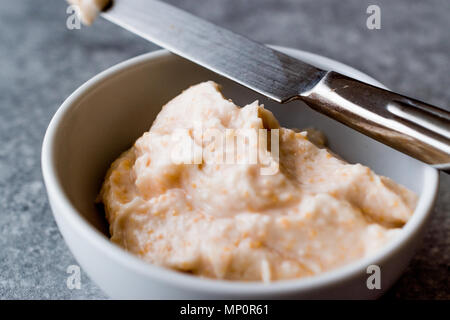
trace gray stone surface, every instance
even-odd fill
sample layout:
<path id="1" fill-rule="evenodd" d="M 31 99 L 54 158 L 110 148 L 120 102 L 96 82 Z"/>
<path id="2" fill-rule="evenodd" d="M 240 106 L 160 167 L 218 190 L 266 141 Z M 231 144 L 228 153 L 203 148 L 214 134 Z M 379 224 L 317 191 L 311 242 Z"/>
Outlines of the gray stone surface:
<path id="1" fill-rule="evenodd" d="M 92 28 L 70 31 L 66 29 L 66 4 L 61 0 L 28 0 L 12 1 L 0 0 L 0 299 L 90 299 L 107 298 L 83 273 L 81 290 L 69 290 L 66 286 L 66 267 L 76 262 L 64 243 L 51 214 L 42 180 L 40 166 L 40 149 L 45 130 L 53 114 L 64 99 L 81 84 L 105 68 L 136 55 L 152 50 L 156 47 L 105 21 L 98 20 Z M 334 58 L 368 73 L 397 91 L 442 106 L 450 106 L 450 70 L 449 66 L 450 40 L 450 2 L 446 0 L 378 0 L 373 2 L 381 6 L 382 14 L 382 30 L 371 31 L 366 28 L 366 7 L 373 1 L 359 0 L 334 1 L 330 0 L 171 0 L 176 4 L 216 23 L 262 42 L 299 48 Z M 422 245 L 404 275 L 384 298 L 402 298 L 449 299 L 450 235 L 450 176 L 441 174 L 440 191 L 432 221 Z"/>

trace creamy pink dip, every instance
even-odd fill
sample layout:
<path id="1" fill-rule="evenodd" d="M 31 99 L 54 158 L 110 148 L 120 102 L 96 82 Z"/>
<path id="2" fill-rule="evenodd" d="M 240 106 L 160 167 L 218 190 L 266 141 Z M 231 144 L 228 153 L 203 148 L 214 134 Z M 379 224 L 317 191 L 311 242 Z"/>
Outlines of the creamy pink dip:
<path id="1" fill-rule="evenodd" d="M 413 213 L 416 202 L 415 194 L 385 177 L 379 176 L 361 164 L 348 164 L 322 146 L 323 138 L 316 132 L 300 132 L 280 127 L 272 113 L 256 102 L 240 108 L 222 96 L 214 82 L 204 82 L 188 89 L 165 105 L 148 132 L 138 139 L 133 147 L 121 155 L 111 166 L 106 176 L 99 198 L 104 204 L 112 241 L 150 263 L 211 278 L 251 281 L 267 281 L 311 276 L 340 266 L 373 253 L 397 235 Z M 279 159 L 264 145 L 256 146 L 260 154 L 259 162 L 229 164 L 211 160 L 225 157 L 230 150 L 200 138 L 193 133 L 198 127 L 211 129 L 231 135 L 242 129 L 279 129 Z M 174 162 L 176 144 L 173 139 L 175 132 L 180 140 L 208 152 L 200 157 L 201 163 L 191 163 L 182 155 Z M 268 163 L 277 164 L 273 174 L 261 175 L 261 170 Z M 242 139 L 240 143 L 248 145 L 249 141 Z"/>

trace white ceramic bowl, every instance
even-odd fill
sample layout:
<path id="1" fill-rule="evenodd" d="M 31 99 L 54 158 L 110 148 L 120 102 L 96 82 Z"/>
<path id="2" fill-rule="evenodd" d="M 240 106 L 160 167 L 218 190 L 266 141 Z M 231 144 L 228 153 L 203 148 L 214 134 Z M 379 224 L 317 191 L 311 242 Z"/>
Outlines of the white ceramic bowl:
<path id="1" fill-rule="evenodd" d="M 158 51 L 134 58 L 119 64 L 99 74 L 76 90 L 61 106 L 51 121 L 45 136 L 42 152 L 42 169 L 50 203 L 58 226 L 67 244 L 84 271 L 112 298 L 186 299 L 245 298 L 253 299 L 280 298 L 375 298 L 388 289 L 406 267 L 422 235 L 437 193 L 438 177 L 436 170 L 358 133 L 311 110 L 300 102 L 292 102 L 286 105 L 278 105 L 247 89 L 165 51 Z M 388 176 L 420 194 L 420 199 L 414 215 L 404 228 L 400 236 L 373 255 L 332 271 L 310 278 L 275 282 L 270 284 L 234 282 L 205 279 L 148 264 L 110 242 L 107 236 L 107 228 L 104 218 L 93 204 L 108 166 L 123 151 L 130 147 L 138 137 L 148 130 L 162 105 L 191 85 L 206 80 L 214 80 L 223 85 L 225 96 L 242 105 L 257 99 L 271 109 L 284 127 L 306 127 L 312 125 L 324 131 L 329 138 L 331 148 L 350 162 L 360 162 L 372 168 L 379 174 Z M 277 49 L 326 69 L 333 69 L 378 86 L 382 85 L 361 72 L 340 63 L 313 54 L 286 48 Z M 366 267 L 375 264 L 381 267 L 381 290 L 369 290 L 366 285 L 367 276 Z"/>

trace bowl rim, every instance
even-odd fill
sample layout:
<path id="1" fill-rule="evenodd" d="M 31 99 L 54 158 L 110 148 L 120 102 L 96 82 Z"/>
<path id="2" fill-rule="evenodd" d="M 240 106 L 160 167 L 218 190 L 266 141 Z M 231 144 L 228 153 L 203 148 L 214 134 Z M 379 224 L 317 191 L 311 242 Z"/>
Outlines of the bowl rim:
<path id="1" fill-rule="evenodd" d="M 98 250 L 130 271 L 150 279 L 184 289 L 227 294 L 254 295 L 269 294 L 285 294 L 315 289 L 339 283 L 357 276 L 366 270 L 367 266 L 387 260 L 400 251 L 415 237 L 419 235 L 421 227 L 430 215 L 437 193 L 439 178 L 438 171 L 430 166 L 424 164 L 424 178 L 423 189 L 414 213 L 399 235 L 385 246 L 373 254 L 332 270 L 310 277 L 276 281 L 269 283 L 235 281 L 212 279 L 186 274 L 167 268 L 150 264 L 144 261 L 114 244 L 84 218 L 78 212 L 65 193 L 55 169 L 54 152 L 56 134 L 64 119 L 67 112 L 95 88 L 119 73 L 132 71 L 136 66 L 148 63 L 153 63 L 158 60 L 175 57 L 171 53 L 165 50 L 159 50 L 146 53 L 117 64 L 98 74 L 83 84 L 64 101 L 51 120 L 44 137 L 41 156 L 41 164 L 44 181 L 50 201 L 55 201 L 59 210 L 52 210 L 54 217 L 64 219 L 72 229 Z M 276 49 L 298 57 L 303 54 L 313 58 L 319 57 L 322 61 L 333 64 L 364 75 L 375 84 L 382 86 L 379 82 L 355 69 L 331 59 L 296 49 L 276 46 Z"/>

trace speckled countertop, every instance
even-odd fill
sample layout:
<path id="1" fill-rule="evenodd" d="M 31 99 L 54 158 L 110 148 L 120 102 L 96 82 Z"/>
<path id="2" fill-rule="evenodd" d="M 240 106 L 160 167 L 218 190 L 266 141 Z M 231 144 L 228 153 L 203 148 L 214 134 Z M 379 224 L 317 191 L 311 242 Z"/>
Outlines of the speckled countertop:
<path id="1" fill-rule="evenodd" d="M 97 73 L 121 61 L 158 48 L 103 20 L 97 21 L 93 27 L 70 31 L 66 27 L 66 3 L 61 0 L 22 0 L 18 1 L 0 1 L 0 299 L 102 299 L 107 297 L 82 273 L 81 290 L 69 290 L 66 285 L 66 268 L 76 262 L 62 239 L 50 211 L 40 169 L 40 148 L 47 125 L 60 104 L 76 88 Z M 261 42 L 294 47 L 331 57 L 362 70 L 397 91 L 443 107 L 450 107 L 450 2 L 446 0 L 379 0 L 375 1 L 357 0 L 334 1 L 330 0 L 173 0 L 169 1 L 210 20 Z M 405 273 L 391 290 L 384 297 L 388 299 L 399 298 L 450 299 L 450 176 L 441 174 L 440 190 L 432 221 L 421 246 Z M 381 7 L 381 30 L 368 30 L 366 26 L 366 9 L 370 3 Z"/>

